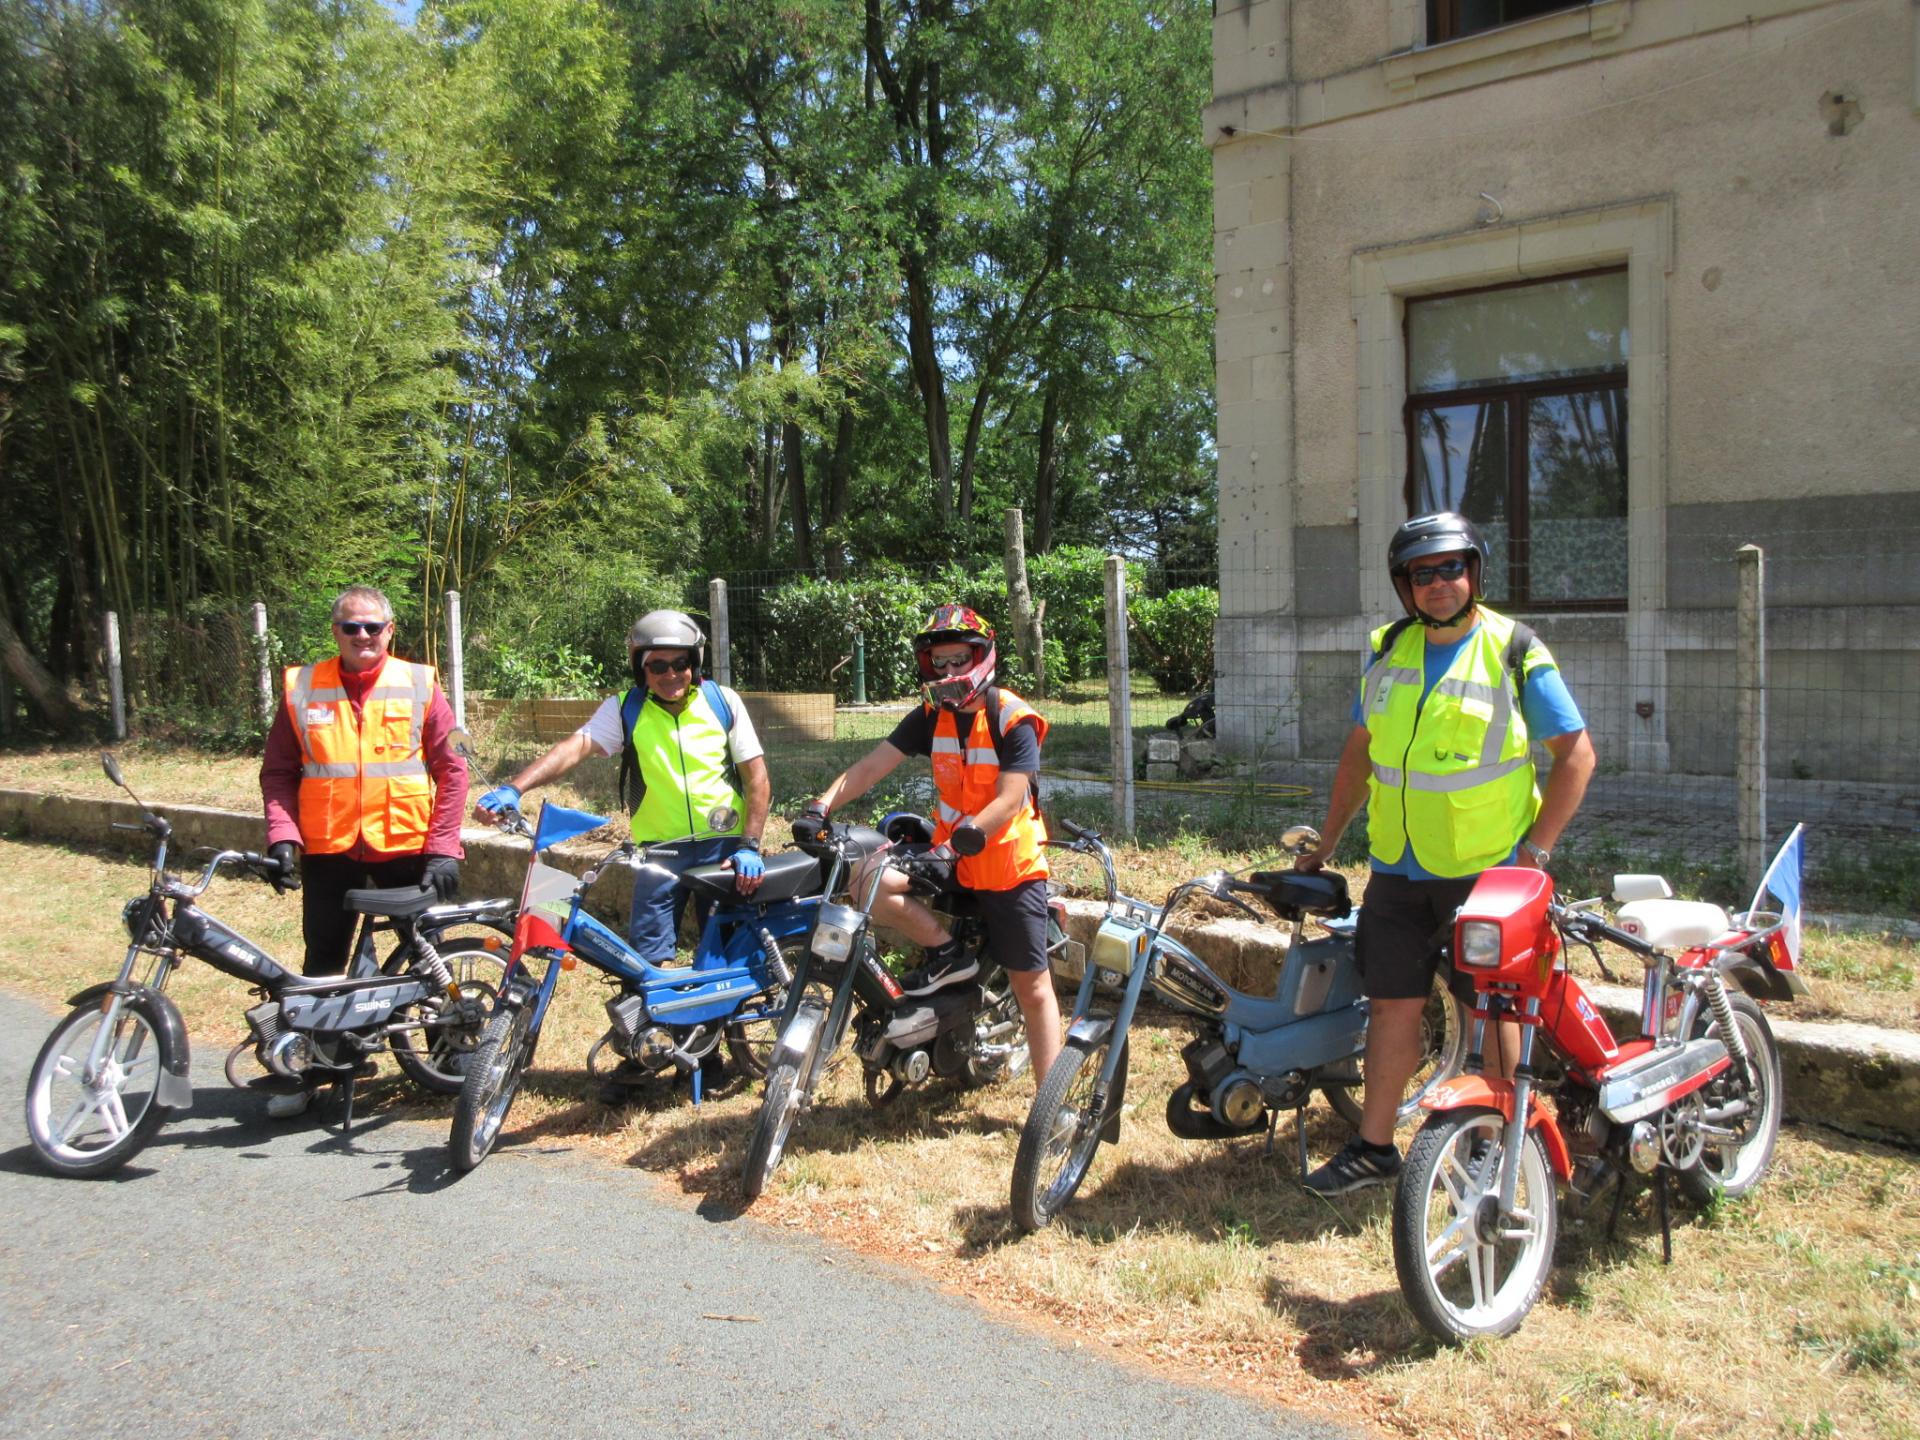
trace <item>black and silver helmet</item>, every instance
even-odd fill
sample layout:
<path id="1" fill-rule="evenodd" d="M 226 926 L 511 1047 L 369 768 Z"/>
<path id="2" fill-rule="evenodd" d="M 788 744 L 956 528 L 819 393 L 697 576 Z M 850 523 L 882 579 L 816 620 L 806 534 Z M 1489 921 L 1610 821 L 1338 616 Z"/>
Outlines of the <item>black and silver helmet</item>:
<path id="1" fill-rule="evenodd" d="M 1388 549 L 1389 572 L 1407 613 L 1430 625 L 1452 624 L 1483 596 L 1483 575 L 1490 558 L 1489 548 L 1474 523 L 1458 512 L 1438 512 L 1411 518 L 1396 528 Z M 1471 601 L 1452 620 L 1438 621 L 1415 608 L 1408 572 L 1415 562 L 1432 555 L 1466 553 Z"/>

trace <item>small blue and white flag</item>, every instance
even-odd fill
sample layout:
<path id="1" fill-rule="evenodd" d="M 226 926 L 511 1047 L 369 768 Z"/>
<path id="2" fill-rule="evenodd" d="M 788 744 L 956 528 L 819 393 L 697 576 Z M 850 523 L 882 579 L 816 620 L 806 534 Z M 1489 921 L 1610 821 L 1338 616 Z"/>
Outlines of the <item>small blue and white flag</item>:
<path id="1" fill-rule="evenodd" d="M 1801 953 L 1802 867 L 1804 844 L 1804 824 L 1796 824 L 1763 875 L 1750 909 L 1774 911 L 1782 915 L 1784 924 L 1775 939 L 1774 958 L 1779 969 L 1798 969 Z M 1782 948 L 1785 952 L 1784 962 L 1779 958 Z"/>

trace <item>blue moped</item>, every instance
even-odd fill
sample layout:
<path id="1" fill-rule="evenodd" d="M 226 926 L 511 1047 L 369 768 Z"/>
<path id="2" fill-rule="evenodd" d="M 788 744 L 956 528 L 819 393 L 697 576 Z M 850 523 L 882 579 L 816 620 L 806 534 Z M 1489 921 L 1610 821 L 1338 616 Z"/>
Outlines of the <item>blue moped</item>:
<path id="1" fill-rule="evenodd" d="M 1261 870 L 1243 879 L 1217 871 L 1176 885 L 1160 909 L 1119 892 L 1110 853 L 1098 834 L 1062 820 L 1073 840 L 1054 844 L 1099 860 L 1106 880 L 1106 912 L 1089 949 L 1069 945 L 1065 953 L 1079 986 L 1064 1048 L 1043 1079 L 1023 1130 L 1013 1170 L 1012 1213 L 1028 1232 L 1043 1227 L 1067 1204 L 1085 1178 L 1101 1142 L 1117 1141 L 1127 1079 L 1129 1030 L 1146 986 L 1166 1005 L 1200 1020 L 1200 1032 L 1182 1051 L 1189 1077 L 1169 1098 L 1166 1121 L 1176 1137 L 1218 1139 L 1272 1132 L 1282 1111 L 1295 1111 L 1301 1173 L 1306 1173 L 1305 1108 L 1318 1088 L 1349 1125 L 1359 1126 L 1358 1088 L 1368 1012 L 1353 958 L 1353 920 L 1344 876 Z M 1166 929 L 1177 906 L 1199 893 L 1263 919 L 1241 896 L 1254 896 L 1295 928 L 1273 996 L 1260 998 L 1234 989 Z M 1424 1091 L 1461 1069 L 1467 1031 L 1465 1010 L 1438 978 L 1423 1016 L 1423 1059 L 1399 1111 L 1410 1120 Z M 1310 826 L 1294 826 L 1282 834 L 1282 850 L 1302 854 L 1320 843 Z M 1094 1013 L 1096 990 L 1119 990 L 1117 1005 L 1108 1013 Z M 1325 932 L 1312 940 L 1304 935 L 1310 918 Z"/>
<path id="2" fill-rule="evenodd" d="M 692 867 L 678 881 L 697 898 L 713 902 L 689 966 L 660 966 L 640 958 L 622 937 L 584 911 L 582 898 L 610 864 L 650 864 L 701 836 L 644 848 L 629 840 L 616 845 L 579 876 L 541 862 L 542 851 L 612 822 L 602 817 L 547 803 L 534 830 L 515 809 L 503 812 L 502 828 L 533 840 L 508 972 L 472 1058 L 454 1114 L 449 1146 L 456 1166 L 470 1171 L 492 1151 L 533 1055 L 560 975 L 583 959 L 620 985 L 606 1007 L 611 1027 L 589 1054 L 590 1063 L 604 1048 L 657 1074 L 690 1074 L 696 1104 L 701 1096 L 702 1062 L 724 1041 L 738 1067 L 755 1076 L 764 1074 L 796 958 L 804 952 L 823 894 L 823 873 L 820 861 L 797 850 L 767 857 L 762 885 L 749 900 L 734 891 L 734 871 L 724 863 Z M 707 819 L 714 834 L 730 828 L 733 813 L 717 811 Z M 543 958 L 546 967 L 536 980 L 527 962 Z"/>

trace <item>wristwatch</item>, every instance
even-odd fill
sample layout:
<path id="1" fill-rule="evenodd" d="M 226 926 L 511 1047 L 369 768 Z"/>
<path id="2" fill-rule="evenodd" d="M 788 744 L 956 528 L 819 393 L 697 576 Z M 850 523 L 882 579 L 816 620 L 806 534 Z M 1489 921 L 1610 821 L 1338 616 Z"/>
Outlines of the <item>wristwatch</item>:
<path id="1" fill-rule="evenodd" d="M 1545 867 L 1551 859 L 1551 851 L 1541 847 L 1534 843 L 1529 839 L 1524 839 L 1519 843 L 1519 848 L 1524 851 L 1541 867 Z"/>
<path id="2" fill-rule="evenodd" d="M 761 847 L 761 840 L 742 836 L 738 842 L 738 848 L 760 853 Z"/>

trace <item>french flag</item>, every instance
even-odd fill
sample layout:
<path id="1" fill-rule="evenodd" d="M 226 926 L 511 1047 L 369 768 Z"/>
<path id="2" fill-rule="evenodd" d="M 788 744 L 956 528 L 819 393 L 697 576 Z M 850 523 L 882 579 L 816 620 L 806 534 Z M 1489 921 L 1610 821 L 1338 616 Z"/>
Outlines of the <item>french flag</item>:
<path id="1" fill-rule="evenodd" d="M 1765 871 L 1750 908 L 1757 911 L 1772 910 L 1783 916 L 1783 926 L 1774 939 L 1775 964 L 1782 970 L 1797 969 L 1801 953 L 1802 869 L 1805 825 L 1797 824 Z M 1785 950 L 1785 961 L 1780 958 L 1781 948 Z"/>

